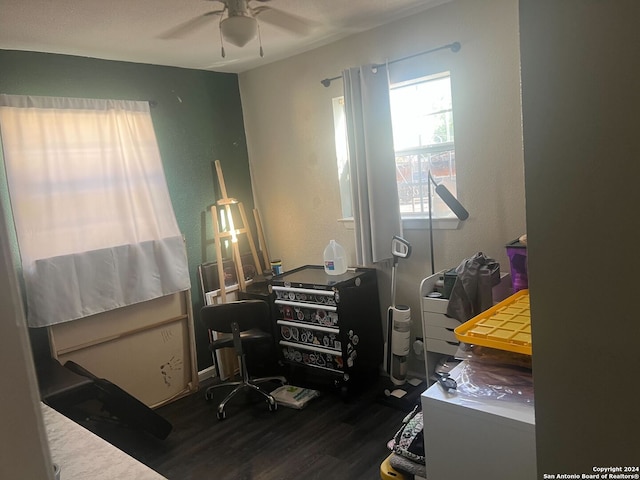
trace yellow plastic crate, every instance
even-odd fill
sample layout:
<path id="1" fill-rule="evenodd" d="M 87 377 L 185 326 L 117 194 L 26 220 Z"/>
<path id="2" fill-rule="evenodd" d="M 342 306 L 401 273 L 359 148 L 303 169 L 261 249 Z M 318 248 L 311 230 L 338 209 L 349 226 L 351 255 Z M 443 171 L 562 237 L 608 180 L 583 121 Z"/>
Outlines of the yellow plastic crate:
<path id="1" fill-rule="evenodd" d="M 398 471 L 393 468 L 390 463 L 390 459 L 392 454 L 389 454 L 382 463 L 380 467 L 380 478 L 383 480 L 405 480 L 408 478 Z"/>
<path id="2" fill-rule="evenodd" d="M 525 354 L 531 355 L 531 334 L 529 289 L 522 289 L 496 305 L 464 323 L 454 330 L 457 339 L 462 342 Z"/>

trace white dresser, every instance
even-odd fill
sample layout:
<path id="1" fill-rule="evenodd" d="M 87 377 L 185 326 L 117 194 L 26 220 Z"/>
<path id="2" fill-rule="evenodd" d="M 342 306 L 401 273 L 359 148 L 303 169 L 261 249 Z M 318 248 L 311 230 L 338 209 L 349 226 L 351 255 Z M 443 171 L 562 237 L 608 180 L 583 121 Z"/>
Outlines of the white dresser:
<path id="1" fill-rule="evenodd" d="M 454 333 L 454 329 L 462 324 L 459 321 L 446 315 L 449 300 L 441 298 L 431 298 L 427 295 L 435 290 L 436 281 L 444 275 L 444 270 L 421 280 L 419 293 L 421 301 L 422 326 L 425 349 L 425 368 L 428 384 L 438 359 L 443 356 L 455 356 L 460 343 Z M 501 282 L 493 288 L 493 301 L 496 303 L 508 297 L 512 293 L 510 273 L 501 273 Z"/>
<path id="2" fill-rule="evenodd" d="M 536 480 L 535 423 L 533 405 L 511 401 L 474 398 L 452 391 L 448 393 L 436 382 L 421 395 L 421 402 L 423 411 L 426 470 L 428 480 L 474 479 L 501 480 Z M 451 376 L 456 379 L 465 362 L 451 370 Z"/>

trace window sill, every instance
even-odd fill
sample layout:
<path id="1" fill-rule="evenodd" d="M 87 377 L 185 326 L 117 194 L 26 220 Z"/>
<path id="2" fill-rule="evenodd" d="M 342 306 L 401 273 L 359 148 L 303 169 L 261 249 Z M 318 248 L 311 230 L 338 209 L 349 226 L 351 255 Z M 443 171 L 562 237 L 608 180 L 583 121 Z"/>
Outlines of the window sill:
<path id="1" fill-rule="evenodd" d="M 443 217 L 439 218 L 432 218 L 433 230 L 455 230 L 459 228 L 460 220 L 455 217 Z M 429 230 L 429 219 L 424 217 L 415 217 L 413 218 L 402 218 L 403 229 L 412 230 Z"/>
<path id="2" fill-rule="evenodd" d="M 428 218 L 420 217 L 415 217 L 413 218 L 403 218 L 402 223 L 403 229 L 410 230 L 429 230 L 429 222 Z M 460 222 L 456 217 L 451 218 L 436 218 L 432 219 L 433 230 L 455 230 L 459 228 Z M 354 222 L 353 218 L 341 218 L 337 221 L 342 224 L 347 230 L 354 230 Z"/>

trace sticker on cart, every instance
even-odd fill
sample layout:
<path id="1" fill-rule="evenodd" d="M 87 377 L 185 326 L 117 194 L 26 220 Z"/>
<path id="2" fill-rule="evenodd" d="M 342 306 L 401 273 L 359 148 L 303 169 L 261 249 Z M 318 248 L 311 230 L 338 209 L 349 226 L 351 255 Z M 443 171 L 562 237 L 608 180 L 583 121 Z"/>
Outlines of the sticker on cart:
<path id="1" fill-rule="evenodd" d="M 291 331 L 289 327 L 287 326 L 281 326 L 281 334 L 284 339 L 287 340 L 291 339 Z"/>
<path id="2" fill-rule="evenodd" d="M 327 334 L 319 332 L 315 334 L 314 333 L 313 338 L 309 342 L 319 346 L 322 345 L 326 346 L 330 346 L 330 339 L 329 339 Z M 321 341 L 320 339 L 322 339 L 322 343 Z"/>
<path id="3" fill-rule="evenodd" d="M 302 355 L 300 351 L 295 350 L 293 356 L 294 361 L 299 362 L 303 361 L 302 360 Z"/>
<path id="4" fill-rule="evenodd" d="M 326 312 L 322 310 L 317 310 L 315 317 L 315 322 L 321 325 L 326 326 L 333 326 L 337 324 L 337 315 L 333 312 Z"/>
<path id="5" fill-rule="evenodd" d="M 351 340 L 354 346 L 358 346 L 357 345 L 359 342 L 359 336 L 354 334 Z"/>
<path id="6" fill-rule="evenodd" d="M 293 315 L 293 309 L 289 306 L 284 306 L 283 309 L 283 316 L 284 318 L 289 320 L 293 320 L 294 316 Z"/>
<path id="7" fill-rule="evenodd" d="M 291 333 L 292 337 L 295 341 L 299 341 L 299 332 L 298 328 L 294 327 L 291 327 Z"/>
<path id="8" fill-rule="evenodd" d="M 296 309 L 296 314 L 297 318 L 299 321 L 303 321 L 305 317 L 304 312 L 299 308 Z"/>
<path id="9" fill-rule="evenodd" d="M 349 356 L 347 363 L 350 368 L 352 368 L 355 362 L 355 360 L 357 357 L 357 351 L 354 350 Z"/>

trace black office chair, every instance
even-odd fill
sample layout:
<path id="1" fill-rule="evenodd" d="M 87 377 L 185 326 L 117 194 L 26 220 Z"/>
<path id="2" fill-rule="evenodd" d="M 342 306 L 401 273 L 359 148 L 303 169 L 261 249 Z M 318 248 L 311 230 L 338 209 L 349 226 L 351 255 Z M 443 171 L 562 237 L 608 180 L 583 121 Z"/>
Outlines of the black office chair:
<path id="1" fill-rule="evenodd" d="M 286 378 L 282 376 L 275 376 L 256 378 L 251 378 L 248 372 L 243 346 L 255 343 L 273 343 L 272 335 L 265 331 L 268 326 L 270 317 L 268 304 L 261 300 L 243 300 L 204 306 L 201 311 L 201 320 L 206 328 L 212 331 L 232 334 L 232 336 L 210 341 L 210 350 L 214 353 L 221 348 L 234 347 L 238 357 L 241 381 L 226 382 L 210 386 L 205 393 L 206 400 L 213 400 L 215 389 L 230 386 L 236 386 L 220 403 L 217 409 L 217 417 L 220 421 L 226 418 L 225 405 L 241 390 L 250 389 L 260 393 L 265 397 L 270 411 L 277 411 L 277 404 L 273 396 L 259 387 L 258 384 L 269 381 L 278 381 L 282 384 L 286 384 Z"/>

